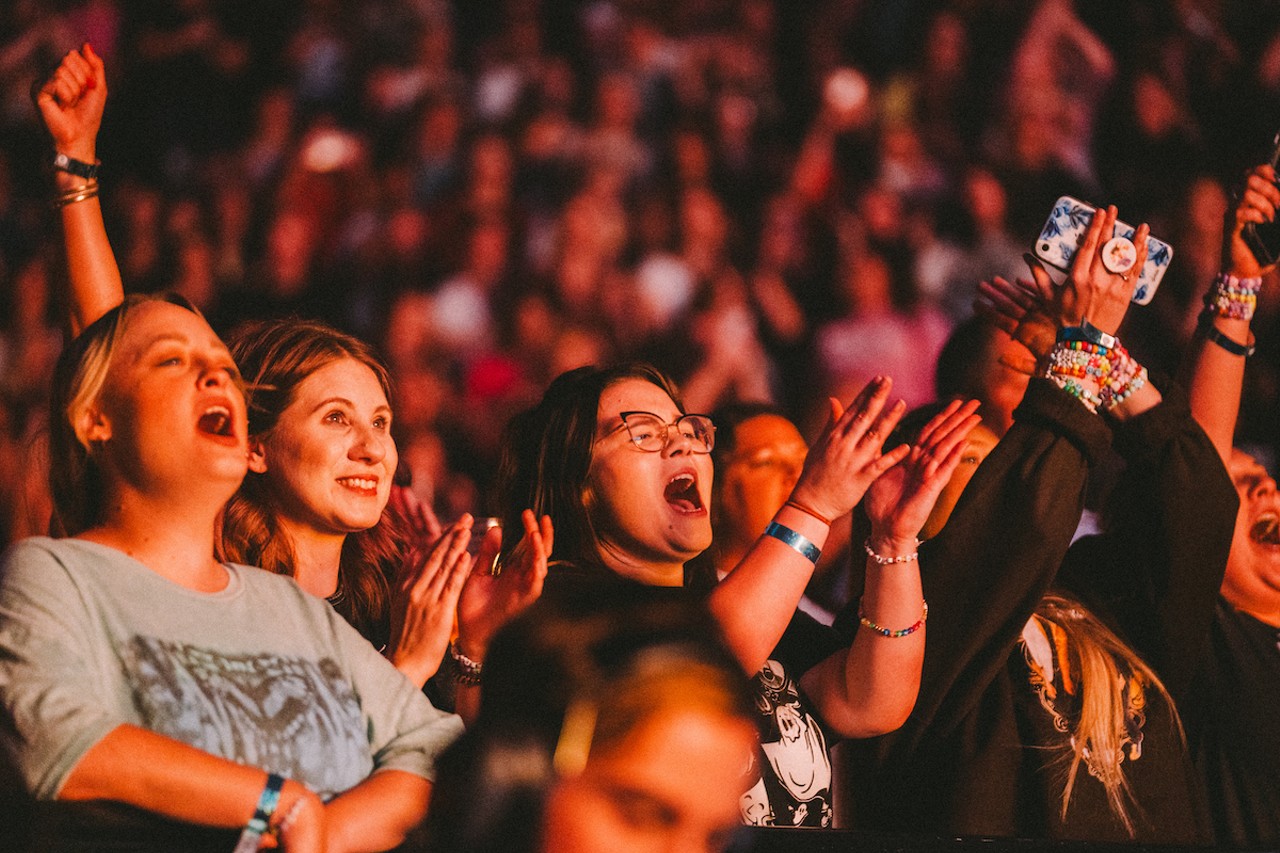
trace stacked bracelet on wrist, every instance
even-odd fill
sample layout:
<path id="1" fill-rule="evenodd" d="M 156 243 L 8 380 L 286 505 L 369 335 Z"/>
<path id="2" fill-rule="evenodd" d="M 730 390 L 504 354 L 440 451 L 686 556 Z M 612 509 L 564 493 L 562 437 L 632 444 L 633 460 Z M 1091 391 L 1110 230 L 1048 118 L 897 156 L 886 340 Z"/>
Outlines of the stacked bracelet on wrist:
<path id="1" fill-rule="evenodd" d="M 1111 410 L 1147 383 L 1147 371 L 1129 355 L 1114 337 L 1108 335 L 1110 346 L 1070 337 L 1061 337 L 1049 355 L 1045 376 L 1071 395 L 1077 397 L 1093 413 L 1101 406 Z"/>
<path id="2" fill-rule="evenodd" d="M 916 632 L 925 625 L 928 615 L 928 606 L 927 601 L 922 600 L 922 617 L 916 622 L 904 629 L 892 629 L 879 625 L 868 618 L 863 611 L 861 600 L 859 604 L 858 613 L 860 625 L 882 636 L 890 638 L 901 638 Z"/>
<path id="3" fill-rule="evenodd" d="M 811 540 L 794 530 L 773 520 L 764 531 L 766 536 L 775 538 L 794 550 L 816 566 L 822 552 Z"/>
<path id="4" fill-rule="evenodd" d="M 60 209 L 75 203 L 96 197 L 99 192 L 99 184 L 95 178 L 80 186 L 65 191 L 55 196 L 52 203 L 55 209 Z"/>
<path id="5" fill-rule="evenodd" d="M 917 549 L 908 554 L 890 557 L 884 556 L 876 552 L 871 545 L 871 540 L 869 537 L 864 543 L 864 549 L 869 558 L 873 560 L 877 565 L 881 566 L 906 563 L 914 561 L 918 559 L 919 553 Z M 918 550 L 919 539 L 915 539 L 915 545 Z"/>
<path id="6" fill-rule="evenodd" d="M 1258 295 L 1262 286 L 1261 277 L 1239 278 L 1226 273 L 1219 273 L 1205 297 L 1205 312 L 1216 316 L 1231 319 L 1251 320 L 1256 308 Z"/>
<path id="7" fill-rule="evenodd" d="M 449 652 L 453 665 L 453 678 L 455 682 L 463 686 L 477 686 L 481 683 L 482 669 L 482 664 L 468 657 L 458 649 L 456 643 L 451 641 L 449 645 Z"/>
<path id="8" fill-rule="evenodd" d="M 264 787 L 261 793 L 253 815 L 242 831 L 235 847 L 233 853 L 255 853 L 259 848 L 259 839 L 268 832 L 270 820 L 276 809 L 285 778 L 275 773 L 269 773 Z"/>

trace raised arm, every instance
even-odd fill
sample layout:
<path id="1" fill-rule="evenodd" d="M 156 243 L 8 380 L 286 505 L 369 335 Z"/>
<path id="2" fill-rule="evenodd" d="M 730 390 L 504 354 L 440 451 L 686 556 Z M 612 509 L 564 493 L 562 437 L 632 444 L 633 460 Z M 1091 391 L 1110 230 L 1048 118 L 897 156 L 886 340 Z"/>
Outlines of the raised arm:
<path id="1" fill-rule="evenodd" d="M 54 171 L 55 195 L 63 230 L 70 283 L 71 329 L 75 334 L 122 301 L 124 293 L 120 273 L 108 240 L 97 195 L 98 181 L 67 170 L 83 171 L 78 164 L 97 165 L 96 141 L 106 101 L 107 87 L 103 62 L 86 43 L 81 50 L 68 53 L 54 73 L 35 93 L 36 105 L 51 136 L 55 155 L 64 155 L 69 161 Z"/>
<path id="2" fill-rule="evenodd" d="M 1222 272 L 1210 288 L 1195 336 L 1187 352 L 1181 375 L 1188 392 L 1192 413 L 1211 440 L 1225 464 L 1231 455 L 1244 375 L 1246 356 L 1253 344 L 1250 322 L 1261 287 L 1261 278 L 1275 269 L 1275 264 L 1261 265 L 1250 250 L 1243 236 L 1246 225 L 1273 222 L 1280 207 L 1280 189 L 1275 185 L 1276 173 L 1270 165 L 1255 167 L 1248 175 L 1236 206 L 1228 215 L 1224 228 Z"/>
<path id="3" fill-rule="evenodd" d="M 871 536 L 865 544 L 867 559 L 865 587 L 859 604 L 860 627 L 850 645 L 806 672 L 801 685 L 816 704 L 824 719 L 837 731 L 848 737 L 866 737 L 897 729 L 908 717 L 917 697 L 925 646 L 926 604 L 923 597 L 918 560 L 918 536 L 939 495 L 959 464 L 969 431 L 979 423 L 976 400 L 963 405 L 957 400 L 928 423 L 904 460 L 871 484 L 865 503 L 871 522 Z"/>
<path id="4" fill-rule="evenodd" d="M 812 446 L 801 475 L 787 502 L 774 517 L 774 522 L 727 577 L 712 592 L 707 603 L 747 673 L 756 672 L 779 641 L 800 600 L 828 534 L 831 520 L 847 514 L 861 499 L 872 482 L 904 458 L 910 448 L 904 445 L 882 454 L 882 443 L 895 427 L 906 406 L 900 401 L 885 408 L 892 382 L 885 376 L 868 383 L 846 410 L 835 400 L 831 400 L 831 418 L 824 433 Z"/>
<path id="5" fill-rule="evenodd" d="M 1119 377 L 1097 363 L 1098 376 L 1073 361 L 1082 353 L 1105 360 L 1118 343 L 1111 340 L 1124 318 L 1145 251 L 1145 227 L 1135 233 L 1136 262 L 1126 271 L 1108 270 L 1098 259 L 1103 234 L 1111 234 L 1117 212 L 1113 208 L 1098 211 L 1078 251 L 1070 274 L 1062 286 L 1054 286 L 1038 264 L 1032 263 L 1033 280 L 1027 286 L 1039 294 L 1037 305 L 1066 334 L 1049 348 L 1015 415 L 1015 424 L 977 470 L 943 531 L 920 549 L 927 570 L 923 588 L 931 606 L 930 641 L 926 649 L 921 690 L 911 725 L 945 730 L 968 713 L 1005 665 L 1026 621 L 1055 578 L 1081 515 L 1088 468 L 1104 454 L 1111 435 L 1099 413 L 1105 412 L 1119 421 L 1145 411 L 1161 399 L 1140 370 L 1126 368 Z M 1072 338 L 1083 330 L 1099 333 L 1106 343 L 1077 347 Z"/>

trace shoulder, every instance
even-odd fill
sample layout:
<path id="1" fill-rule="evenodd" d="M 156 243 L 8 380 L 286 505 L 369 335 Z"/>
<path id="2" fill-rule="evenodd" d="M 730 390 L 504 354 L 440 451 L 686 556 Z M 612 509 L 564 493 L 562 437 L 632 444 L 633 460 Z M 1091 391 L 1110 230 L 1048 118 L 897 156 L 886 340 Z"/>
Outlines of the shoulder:
<path id="1" fill-rule="evenodd" d="M 0 557 L 0 576 L 7 585 L 31 575 L 47 575 L 51 573 L 65 573 L 94 562 L 90 544 L 69 539 L 57 539 L 39 536 L 24 539 L 12 544 Z"/>
<path id="2" fill-rule="evenodd" d="M 261 568 L 235 563 L 226 563 L 227 570 L 240 581 L 247 594 L 272 607 L 290 606 L 317 612 L 333 612 L 328 602 L 303 590 L 291 576 L 280 574 Z"/>

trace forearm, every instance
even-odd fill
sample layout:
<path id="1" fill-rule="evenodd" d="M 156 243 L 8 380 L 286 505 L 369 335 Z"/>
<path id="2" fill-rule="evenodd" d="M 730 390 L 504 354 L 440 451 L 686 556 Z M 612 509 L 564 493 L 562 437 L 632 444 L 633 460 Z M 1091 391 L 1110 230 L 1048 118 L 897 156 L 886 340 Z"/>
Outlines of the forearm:
<path id="1" fill-rule="evenodd" d="M 77 333 L 122 301 L 124 293 L 121 276 L 107 236 L 99 198 L 95 195 L 90 198 L 63 205 L 59 214 L 62 226 L 70 286 L 71 319 L 73 332 Z M 96 162 L 96 140 L 90 137 L 64 142 L 56 146 L 57 151 L 82 162 L 92 163 Z M 54 171 L 54 188 L 59 196 L 88 184 L 84 178 L 61 171 Z"/>
<path id="2" fill-rule="evenodd" d="M 1197 334 L 1190 344 L 1181 369 L 1181 376 L 1188 393 L 1192 414 L 1210 439 L 1225 464 L 1231 455 L 1242 392 L 1246 360 L 1244 356 L 1230 352 L 1220 345 L 1209 342 L 1203 334 Z M 1251 338 L 1249 320 L 1213 316 L 1209 321 L 1216 332 L 1241 345 L 1247 345 Z"/>
<path id="3" fill-rule="evenodd" d="M 871 737 L 897 729 L 908 718 L 918 695 L 925 648 L 924 602 L 917 562 L 882 566 L 868 559 L 865 588 L 859 606 L 860 613 L 875 626 L 894 631 L 911 630 L 902 636 L 888 636 L 874 627 L 860 626 L 850 647 L 835 654 L 805 674 L 801 684 L 829 725 L 845 737 Z"/>
<path id="4" fill-rule="evenodd" d="M 721 627 L 730 648 L 748 673 L 755 673 L 763 664 L 783 634 L 812 575 L 814 564 L 790 546 L 771 536 L 761 536 L 738 565 L 711 593 L 708 600 L 709 609 Z M 826 541 L 829 526 L 814 517 L 791 506 L 784 506 L 775 516 L 777 522 L 799 533 L 821 550 Z"/>
<path id="5" fill-rule="evenodd" d="M 70 286 L 72 332 L 77 333 L 124 300 L 123 285 L 119 270 L 107 236 L 99 198 L 94 196 L 83 200 L 63 205 L 60 211 Z M 85 179 L 60 171 L 55 173 L 55 190 L 59 195 L 86 185 Z M 63 152 L 79 159 L 87 157 L 87 162 L 93 162 L 92 152 L 86 155 Z"/>
<path id="6" fill-rule="evenodd" d="M 329 848 L 333 853 L 388 850 L 400 844 L 408 832 L 420 823 L 425 816 L 432 784 L 424 778 L 404 771 L 386 770 L 376 772 L 360 784 L 332 800 L 326 806 Z"/>
<path id="7" fill-rule="evenodd" d="M 1111 436 L 1102 419 L 1045 380 L 1032 380 L 1022 404 L 1015 412 L 1015 424 L 978 469 L 943 531 L 921 547 L 921 558 L 928 568 L 922 583 L 930 604 L 929 637 L 916 713 L 928 720 L 945 713 L 943 706 L 961 713 L 1005 665 L 1022 627 L 1056 575 L 1081 515 L 1088 466 L 1104 453 Z"/>
<path id="8" fill-rule="evenodd" d="M 68 776 L 57 796 L 62 800 L 84 800 L 105 799 L 121 802 L 189 823 L 221 827 L 243 827 L 252 816 L 265 783 L 265 771 L 224 759 L 151 731 L 127 724 L 118 726 L 87 751 Z M 285 809 L 306 792 L 298 782 L 288 782 L 280 804 Z"/>

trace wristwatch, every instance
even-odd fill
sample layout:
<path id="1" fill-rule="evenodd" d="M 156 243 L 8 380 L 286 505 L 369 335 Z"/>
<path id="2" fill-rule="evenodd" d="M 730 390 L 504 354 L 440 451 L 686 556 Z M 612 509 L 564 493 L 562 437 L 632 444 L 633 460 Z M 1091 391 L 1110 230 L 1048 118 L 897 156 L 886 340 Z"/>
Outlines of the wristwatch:
<path id="1" fill-rule="evenodd" d="M 53 168 L 89 180 L 97 179 L 101 162 L 97 161 L 91 164 L 71 157 L 61 152 L 56 152 L 52 162 Z"/>
<path id="2" fill-rule="evenodd" d="M 1197 325 L 1197 333 L 1233 355 L 1242 356 L 1247 358 L 1253 355 L 1256 349 L 1256 339 L 1251 331 L 1249 335 L 1248 343 L 1242 344 L 1234 340 L 1223 333 L 1214 326 L 1212 315 L 1202 314 L 1201 318 Z"/>

